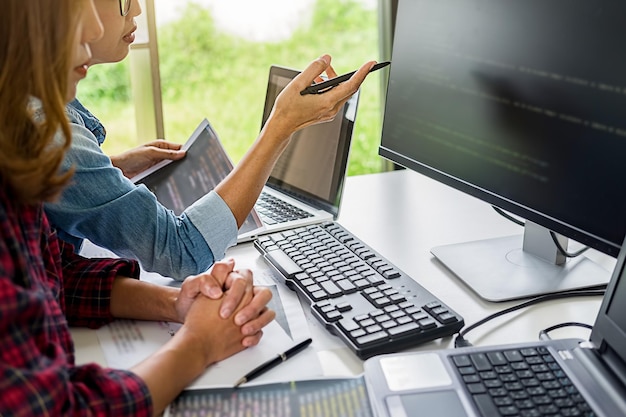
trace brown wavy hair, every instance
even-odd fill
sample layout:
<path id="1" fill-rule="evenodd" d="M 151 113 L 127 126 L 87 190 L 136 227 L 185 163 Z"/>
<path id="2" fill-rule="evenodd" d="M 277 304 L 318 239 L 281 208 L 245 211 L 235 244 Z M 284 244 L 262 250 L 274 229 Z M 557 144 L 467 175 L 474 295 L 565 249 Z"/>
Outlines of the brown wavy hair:
<path id="1" fill-rule="evenodd" d="M 71 133 L 65 110 L 68 76 L 72 63 L 76 30 L 84 0 L 3 0 L 2 11 L 0 15 L 0 181 L 19 202 L 34 203 L 53 200 L 69 180 L 73 172 L 60 173 L 60 168 L 65 152 L 70 145 Z M 39 110 L 45 117 L 35 118 L 32 102 L 36 99 L 41 105 Z"/>

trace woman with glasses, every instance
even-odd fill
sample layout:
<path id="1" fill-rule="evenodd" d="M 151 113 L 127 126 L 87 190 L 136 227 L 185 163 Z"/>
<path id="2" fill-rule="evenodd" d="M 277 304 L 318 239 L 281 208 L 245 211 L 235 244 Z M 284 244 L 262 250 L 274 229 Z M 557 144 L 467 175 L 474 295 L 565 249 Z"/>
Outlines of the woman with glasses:
<path id="1" fill-rule="evenodd" d="M 240 292 L 233 319 L 220 319 L 218 312 L 223 303 L 206 297 L 208 275 L 187 278 L 180 289 L 154 285 L 136 279 L 139 271 L 136 261 L 123 259 L 84 259 L 75 254 L 71 246 L 59 240 L 43 212 L 42 202 L 53 200 L 72 179 L 72 171 L 60 172 L 60 165 L 72 138 L 64 104 L 75 96 L 77 83 L 87 75 L 90 53 L 89 45 L 103 34 L 93 0 L 3 0 L 0 16 L 0 416 L 158 416 L 175 396 L 213 363 L 258 343 L 263 332 L 257 331 L 273 319 L 273 313 L 265 307 L 271 296 L 270 290 L 233 283 L 253 281 L 250 271 L 235 271 L 233 262 L 215 263 L 209 279 L 227 283 L 228 291 Z M 163 320 L 184 323 L 174 336 L 156 353 L 129 370 L 106 369 L 94 364 L 76 365 L 69 325 L 95 327 L 108 323 L 117 317 L 144 320 Z M 254 304 L 261 306 L 256 318 L 242 326 L 236 317 Z M 244 336 L 246 326 L 259 326 L 248 336 Z"/>
<path id="2" fill-rule="evenodd" d="M 162 159 L 179 159 L 185 155 L 179 146 L 159 139 L 109 159 L 99 147 L 105 139 L 105 129 L 97 119 L 75 99 L 67 108 L 72 122 L 73 143 L 64 163 L 64 168 L 77 167 L 74 180 L 57 203 L 46 205 L 46 210 L 61 238 L 80 248 L 84 238 L 121 256 L 138 259 L 144 269 L 177 279 L 204 271 L 224 255 L 227 248 L 236 242 L 237 231 L 252 209 L 275 163 L 287 145 L 293 132 L 311 124 L 331 119 L 359 87 L 374 62 L 368 62 L 347 82 L 321 95 L 300 96 L 299 92 L 314 81 L 324 72 L 330 77 L 336 76 L 327 55 L 316 60 L 285 89 L 277 100 L 272 114 L 257 139 L 229 176 L 212 191 L 192 205 L 180 216 L 176 216 L 160 204 L 147 188 L 135 185 L 128 179 Z M 93 57 L 92 64 L 119 61 L 126 56 L 134 39 L 135 19 L 141 11 L 137 0 L 94 0 L 106 31 L 103 39 L 92 45 Z"/>

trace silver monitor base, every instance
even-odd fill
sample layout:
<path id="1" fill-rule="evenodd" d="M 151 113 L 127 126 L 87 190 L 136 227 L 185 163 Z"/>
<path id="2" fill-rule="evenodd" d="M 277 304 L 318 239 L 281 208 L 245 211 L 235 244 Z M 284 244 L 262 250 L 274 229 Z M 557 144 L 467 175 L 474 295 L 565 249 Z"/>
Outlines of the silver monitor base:
<path id="1" fill-rule="evenodd" d="M 605 286 L 610 278 L 611 273 L 583 255 L 569 260 L 562 265 L 555 265 L 522 250 L 522 235 L 434 247 L 430 252 L 438 259 L 479 296 L 488 301 L 500 302 L 577 289 Z"/>

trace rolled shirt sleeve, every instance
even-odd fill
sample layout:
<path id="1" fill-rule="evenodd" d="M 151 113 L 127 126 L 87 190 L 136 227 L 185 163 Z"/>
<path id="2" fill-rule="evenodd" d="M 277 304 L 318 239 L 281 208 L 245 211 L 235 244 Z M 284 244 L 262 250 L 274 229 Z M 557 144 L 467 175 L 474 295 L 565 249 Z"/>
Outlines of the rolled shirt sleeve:
<path id="1" fill-rule="evenodd" d="M 63 277 L 63 298 L 64 314 L 69 324 L 73 326 L 80 326 L 94 328 L 98 328 L 115 320 L 110 311 L 113 282 L 118 276 L 138 279 L 140 271 L 136 261 L 125 259 L 87 259 L 75 254 L 72 245 L 57 239 L 60 249 L 61 266 Z"/>

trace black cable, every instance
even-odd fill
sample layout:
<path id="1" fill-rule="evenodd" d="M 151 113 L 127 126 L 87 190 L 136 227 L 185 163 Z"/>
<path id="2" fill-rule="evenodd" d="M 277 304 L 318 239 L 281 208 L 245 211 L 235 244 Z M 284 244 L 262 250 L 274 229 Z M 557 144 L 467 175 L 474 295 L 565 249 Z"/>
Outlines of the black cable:
<path id="1" fill-rule="evenodd" d="M 568 258 L 572 258 L 576 257 L 580 255 L 589 249 L 588 245 L 584 247 L 578 251 L 573 253 L 567 252 L 561 245 L 556 235 L 553 231 L 550 231 L 550 233 L 551 237 L 559 252 L 564 256 Z"/>
<path id="2" fill-rule="evenodd" d="M 465 339 L 464 337 L 468 332 L 485 323 L 491 320 L 501 316 L 542 302 L 573 297 L 603 296 L 606 290 L 602 289 L 600 290 L 575 290 L 558 293 L 542 295 L 519 304 L 492 314 L 471 325 L 464 328 L 459 331 L 455 339 L 454 346 L 457 347 L 471 346 L 472 344 Z"/>
<path id="3" fill-rule="evenodd" d="M 564 256 L 568 258 L 574 258 L 582 254 L 590 248 L 587 245 L 578 251 L 573 253 L 568 252 L 563 248 L 554 232 L 550 230 L 549 232 L 552 240 L 560 253 Z M 514 223 L 521 226 L 525 226 L 525 222 L 514 217 L 505 212 L 498 207 L 492 206 L 493 209 L 502 216 Z"/>
<path id="4" fill-rule="evenodd" d="M 551 339 L 548 333 L 552 331 L 560 328 L 574 326 L 586 328 L 592 330 L 593 326 L 586 323 L 572 322 L 563 322 L 565 323 L 560 323 L 556 325 L 551 326 L 539 332 L 539 340 L 549 340 Z"/>
<path id="5" fill-rule="evenodd" d="M 493 206 L 491 207 L 499 214 L 512 222 L 517 224 L 521 226 L 525 226 L 525 222 L 514 217 L 505 212 L 501 209 L 499 207 Z"/>

